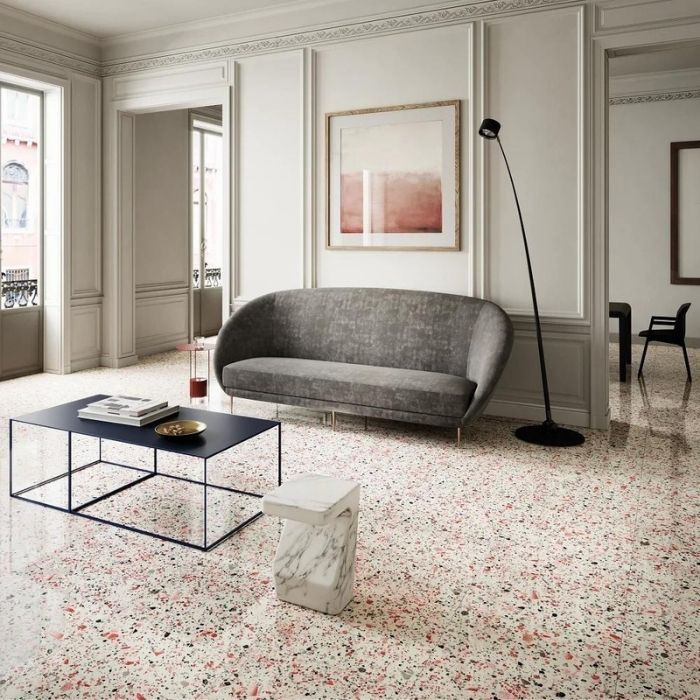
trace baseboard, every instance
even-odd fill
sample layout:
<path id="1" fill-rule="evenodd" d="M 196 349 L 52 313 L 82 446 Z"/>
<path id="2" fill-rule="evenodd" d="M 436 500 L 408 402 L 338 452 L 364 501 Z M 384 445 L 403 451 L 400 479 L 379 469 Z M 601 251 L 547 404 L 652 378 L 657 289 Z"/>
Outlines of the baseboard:
<path id="1" fill-rule="evenodd" d="M 13 379 L 21 377 L 44 372 L 43 368 L 40 366 L 35 366 L 33 367 L 26 367 L 19 369 L 7 372 L 2 374 L 0 381 L 4 381 L 9 379 Z"/>
<path id="2" fill-rule="evenodd" d="M 507 401 L 496 399 L 490 401 L 483 415 L 517 419 L 534 422 L 542 422 L 544 418 L 544 409 L 541 405 Z M 557 423 L 586 428 L 591 426 L 591 418 L 589 410 L 560 407 L 552 407 L 553 418 Z"/>
<path id="3" fill-rule="evenodd" d="M 70 373 L 81 371 L 94 368 L 101 366 L 101 359 L 98 355 L 94 357 L 77 359 L 72 361 L 70 367 Z"/>
<path id="4" fill-rule="evenodd" d="M 700 338 L 690 337 L 686 337 L 686 346 L 689 348 L 700 348 Z M 645 339 L 637 336 L 632 336 L 632 345 L 644 345 Z M 612 343 L 619 343 L 619 333 L 609 333 L 609 341 Z"/>
<path id="5" fill-rule="evenodd" d="M 120 358 L 115 358 L 108 356 L 101 356 L 100 361 L 100 366 L 116 369 L 119 368 L 133 365 L 139 362 L 139 358 L 136 354 Z"/>
<path id="6" fill-rule="evenodd" d="M 139 357 L 175 350 L 175 346 L 180 343 L 188 343 L 188 336 L 183 336 L 181 337 L 173 338 L 171 337 L 151 344 L 137 345 L 136 349 Z"/>

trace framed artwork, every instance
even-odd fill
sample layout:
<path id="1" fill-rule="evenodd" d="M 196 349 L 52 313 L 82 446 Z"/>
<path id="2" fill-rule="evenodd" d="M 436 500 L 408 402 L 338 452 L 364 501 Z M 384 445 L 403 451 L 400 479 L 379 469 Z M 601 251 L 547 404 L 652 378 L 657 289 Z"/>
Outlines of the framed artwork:
<path id="1" fill-rule="evenodd" d="M 671 197 L 670 207 L 671 257 L 671 284 L 686 285 L 700 285 L 700 200 L 700 141 L 672 142 L 670 157 L 671 163 L 670 183 Z"/>
<path id="2" fill-rule="evenodd" d="M 460 250 L 460 101 L 454 100 L 331 113 L 326 114 L 326 247 L 333 249 L 397 250 Z"/>

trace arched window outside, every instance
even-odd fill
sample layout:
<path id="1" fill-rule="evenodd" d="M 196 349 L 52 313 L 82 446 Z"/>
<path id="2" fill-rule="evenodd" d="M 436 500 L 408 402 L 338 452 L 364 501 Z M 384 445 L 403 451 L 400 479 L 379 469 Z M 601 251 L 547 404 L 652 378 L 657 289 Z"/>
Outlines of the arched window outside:
<path id="1" fill-rule="evenodd" d="M 26 167 L 17 161 L 10 161 L 2 167 L 2 206 L 3 226 L 8 230 L 26 230 L 28 221 L 27 212 L 27 203 L 29 192 L 29 173 Z"/>

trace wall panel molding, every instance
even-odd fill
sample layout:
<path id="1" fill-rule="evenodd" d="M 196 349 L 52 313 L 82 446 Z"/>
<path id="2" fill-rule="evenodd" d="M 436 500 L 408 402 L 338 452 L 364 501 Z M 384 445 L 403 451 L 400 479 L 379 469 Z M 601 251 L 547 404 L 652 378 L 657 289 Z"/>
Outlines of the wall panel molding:
<path id="1" fill-rule="evenodd" d="M 599 2 L 596 7 L 595 20 L 595 31 L 600 32 L 647 28 L 672 24 L 677 24 L 696 19 L 700 21 L 700 9 L 697 0 L 609 0 L 605 2 Z"/>
<path id="2" fill-rule="evenodd" d="M 183 84 L 195 84 L 199 87 L 223 85 L 228 82 L 228 64 L 224 61 L 209 65 L 195 66 L 182 66 L 176 69 L 150 72 L 147 76 L 137 75 L 131 75 L 114 78 L 113 93 L 115 99 L 166 92 L 177 88 Z"/>
<path id="3" fill-rule="evenodd" d="M 177 342 L 186 342 L 189 337 L 189 293 L 186 289 L 184 292 L 156 295 L 138 295 L 136 299 L 136 350 L 139 356 L 145 355 L 172 349 Z"/>
<path id="4" fill-rule="evenodd" d="M 317 257 L 316 253 L 317 221 L 316 212 L 317 202 L 316 198 L 318 173 L 316 166 L 316 131 L 317 127 L 316 114 L 316 51 L 305 47 L 302 51 L 301 72 L 302 98 L 301 132 L 302 154 L 302 219 L 301 223 L 302 239 L 301 287 L 312 288 L 317 287 Z"/>
<path id="5" fill-rule="evenodd" d="M 565 325 L 576 323 L 588 327 L 590 314 L 586 283 L 589 254 L 586 237 L 589 216 L 587 168 L 588 144 L 587 136 L 588 120 L 586 101 L 588 73 L 587 57 L 586 8 L 581 5 L 547 13 L 546 17 L 571 17 L 576 24 L 576 72 L 575 76 L 576 106 L 575 117 L 576 143 L 576 178 L 575 245 L 576 249 L 575 282 L 575 299 L 562 303 L 560 299 L 547 303 L 542 296 L 542 290 L 538 288 L 540 313 L 545 321 Z M 491 267 L 492 261 L 497 260 L 495 247 L 499 243 L 487 234 L 495 224 L 492 220 L 496 218 L 487 203 L 494 194 L 489 192 L 493 168 L 504 168 L 498 148 L 489 148 L 481 138 L 479 148 L 481 165 L 477 178 L 483 210 L 480 217 L 482 254 L 481 269 L 476 269 L 481 278 L 478 288 L 486 298 L 498 298 L 496 272 Z M 480 38 L 481 89 L 482 111 L 485 116 L 493 111 L 494 93 L 490 88 L 495 79 L 489 67 L 494 60 L 489 54 L 489 50 L 497 50 L 496 32 L 500 28 L 513 25 L 517 17 L 484 22 Z M 499 302 L 510 316 L 517 318 L 532 318 L 533 314 L 528 288 L 527 296 L 523 294 L 517 305 Z M 519 226 L 509 244 L 522 250 Z M 538 276 L 536 252 L 534 256 L 535 283 L 542 280 L 542 272 Z M 532 228 L 525 211 L 526 229 Z M 509 191 L 508 206 L 515 207 Z M 515 173 L 515 178 L 522 183 L 524 179 Z M 528 242 L 532 250 L 533 239 Z M 570 229 L 574 230 L 573 220 Z"/>
<path id="6" fill-rule="evenodd" d="M 553 413 L 556 421 L 572 422 L 571 418 L 577 416 L 576 425 L 587 425 L 590 414 L 589 400 L 590 350 L 589 334 L 553 332 L 545 330 L 543 339 Z M 511 412 L 517 409 L 536 410 L 537 417 L 543 419 L 541 378 L 538 369 L 536 334 L 529 330 L 516 329 L 513 352 L 489 408 L 489 414 L 509 417 L 524 415 L 522 410 L 517 414 Z M 579 422 L 585 417 L 585 422 Z"/>
<path id="7" fill-rule="evenodd" d="M 100 362 L 102 327 L 102 309 L 100 303 L 73 305 L 71 309 L 71 370 L 84 369 L 90 366 L 98 366 Z"/>

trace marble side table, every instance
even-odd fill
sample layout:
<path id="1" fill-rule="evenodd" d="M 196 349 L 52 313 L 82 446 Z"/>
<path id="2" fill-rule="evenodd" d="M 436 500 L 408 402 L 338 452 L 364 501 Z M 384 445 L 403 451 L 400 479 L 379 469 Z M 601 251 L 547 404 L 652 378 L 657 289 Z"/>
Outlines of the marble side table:
<path id="1" fill-rule="evenodd" d="M 355 570 L 355 555 L 359 506 L 360 486 L 354 481 L 315 474 L 307 474 L 283 484 L 263 498 L 262 509 L 264 513 L 282 518 L 285 522 L 273 566 L 276 592 L 280 600 L 334 615 L 340 613 L 352 599 Z"/>

